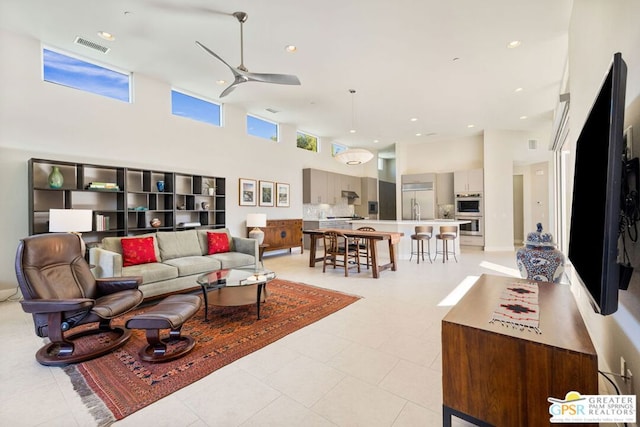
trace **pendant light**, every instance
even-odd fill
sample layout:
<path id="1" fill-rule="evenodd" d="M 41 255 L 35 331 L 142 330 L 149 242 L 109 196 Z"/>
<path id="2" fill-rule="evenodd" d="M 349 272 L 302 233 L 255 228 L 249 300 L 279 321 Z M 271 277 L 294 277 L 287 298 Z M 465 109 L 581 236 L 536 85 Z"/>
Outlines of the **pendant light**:
<path id="1" fill-rule="evenodd" d="M 335 155 L 335 159 L 340 162 L 349 165 L 359 165 L 369 161 L 375 156 L 369 151 L 362 148 L 350 148 Z M 356 89 L 349 89 L 349 93 L 351 94 L 351 127 L 349 132 L 352 134 L 356 133 L 355 120 L 355 97 Z"/>

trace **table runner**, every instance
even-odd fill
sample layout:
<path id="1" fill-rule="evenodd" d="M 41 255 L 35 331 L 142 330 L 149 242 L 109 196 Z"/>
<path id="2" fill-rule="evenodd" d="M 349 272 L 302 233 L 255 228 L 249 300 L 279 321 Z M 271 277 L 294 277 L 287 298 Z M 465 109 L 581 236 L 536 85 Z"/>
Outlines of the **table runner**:
<path id="1" fill-rule="evenodd" d="M 539 326 L 539 311 L 538 296 L 539 290 L 536 284 L 520 282 L 515 282 L 509 286 L 501 293 L 499 305 L 494 311 L 490 323 L 499 322 L 505 326 L 510 326 L 522 330 L 526 329 L 537 333 L 541 333 Z"/>

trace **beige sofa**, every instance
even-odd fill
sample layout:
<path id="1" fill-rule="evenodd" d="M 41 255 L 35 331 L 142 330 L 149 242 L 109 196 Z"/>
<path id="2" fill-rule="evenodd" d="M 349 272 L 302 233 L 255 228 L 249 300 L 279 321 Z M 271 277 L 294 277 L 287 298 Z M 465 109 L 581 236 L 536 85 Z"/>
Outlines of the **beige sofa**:
<path id="1" fill-rule="evenodd" d="M 90 249 L 90 263 L 94 265 L 94 276 L 101 277 L 142 276 L 143 282 L 139 287 L 146 299 L 168 294 L 200 288 L 196 281 L 200 274 L 214 270 L 241 267 L 259 267 L 258 240 L 231 236 L 227 228 L 213 230 L 209 229 L 161 232 L 130 237 L 153 237 L 156 262 L 123 267 L 123 261 L 121 240 L 127 237 L 105 237 L 101 245 Z M 227 233 L 229 241 L 230 251 L 208 255 L 208 247 L 207 232 Z M 252 292 L 247 301 L 255 303 L 255 292 Z M 221 290 L 219 297 L 224 298 L 225 290 Z"/>

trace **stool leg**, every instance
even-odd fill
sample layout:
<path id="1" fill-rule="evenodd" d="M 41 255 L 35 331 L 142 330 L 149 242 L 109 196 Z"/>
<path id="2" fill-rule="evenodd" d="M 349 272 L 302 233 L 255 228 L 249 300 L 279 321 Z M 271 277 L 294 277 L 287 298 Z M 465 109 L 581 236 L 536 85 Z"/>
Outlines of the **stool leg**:
<path id="1" fill-rule="evenodd" d="M 414 252 L 413 248 L 414 244 L 414 240 L 416 239 L 411 239 L 411 249 L 410 260 L 411 262 Z"/>

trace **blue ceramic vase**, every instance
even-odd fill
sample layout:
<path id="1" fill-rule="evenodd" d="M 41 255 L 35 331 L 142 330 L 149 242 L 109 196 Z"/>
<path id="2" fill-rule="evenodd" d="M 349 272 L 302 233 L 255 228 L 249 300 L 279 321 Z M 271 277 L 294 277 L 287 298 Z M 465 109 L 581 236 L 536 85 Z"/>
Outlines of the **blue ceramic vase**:
<path id="1" fill-rule="evenodd" d="M 543 233 L 542 224 L 538 223 L 536 232 L 529 233 L 524 247 L 519 249 L 516 255 L 518 268 L 522 277 L 532 280 L 560 283 L 564 271 L 565 257 L 563 253 L 557 249 L 553 240 L 553 236 L 549 233 Z"/>

